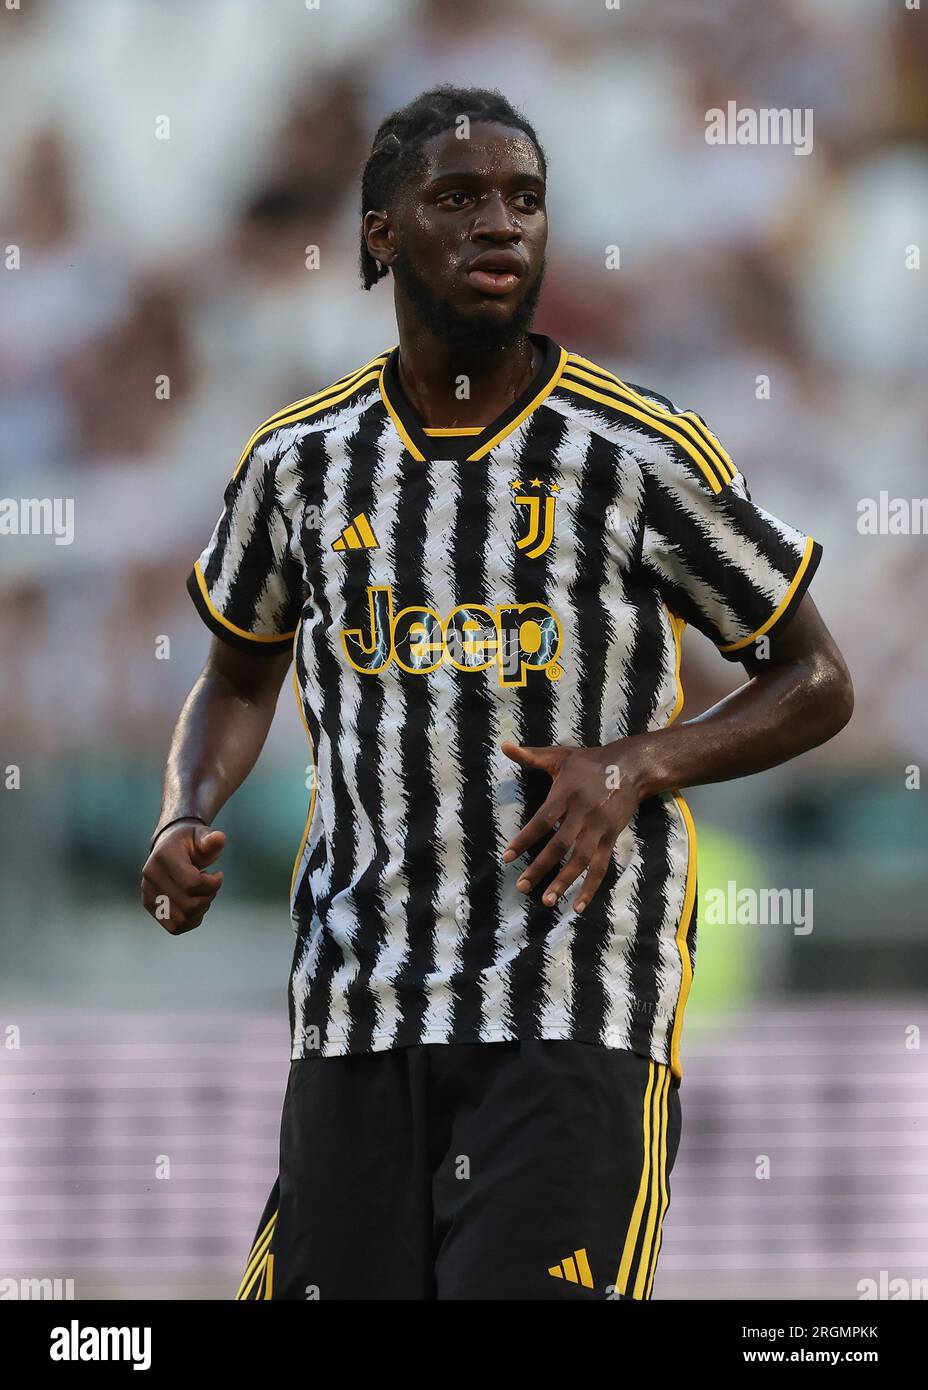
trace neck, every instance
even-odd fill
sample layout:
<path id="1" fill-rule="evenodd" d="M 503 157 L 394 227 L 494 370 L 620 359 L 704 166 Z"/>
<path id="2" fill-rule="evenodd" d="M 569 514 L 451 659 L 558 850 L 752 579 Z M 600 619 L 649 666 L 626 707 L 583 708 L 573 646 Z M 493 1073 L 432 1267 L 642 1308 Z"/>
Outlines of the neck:
<path id="1" fill-rule="evenodd" d="M 460 347 L 417 323 L 407 321 L 398 313 L 400 348 L 398 365 L 400 381 L 407 398 L 429 428 L 457 428 L 484 426 L 496 419 L 525 389 L 540 365 L 541 353 L 525 333 L 506 346 L 497 348 Z M 462 392 L 462 378 L 466 379 L 467 392 Z"/>

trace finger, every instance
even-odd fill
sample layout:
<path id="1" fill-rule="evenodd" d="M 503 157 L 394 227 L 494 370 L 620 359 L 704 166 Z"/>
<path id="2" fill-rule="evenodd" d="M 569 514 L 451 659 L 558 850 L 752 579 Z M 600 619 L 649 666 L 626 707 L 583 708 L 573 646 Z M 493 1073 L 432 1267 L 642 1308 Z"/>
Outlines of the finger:
<path id="1" fill-rule="evenodd" d="M 544 803 L 509 843 L 502 854 L 503 863 L 510 863 L 524 853 L 544 835 L 550 832 L 566 813 L 566 804 L 560 793 L 555 797 L 553 788 Z"/>
<path id="2" fill-rule="evenodd" d="M 187 862 L 167 862 L 162 860 L 149 876 L 159 892 L 178 898 L 189 896 L 195 898 L 211 897 L 215 895 L 222 881 L 221 870 L 211 874 L 202 872 Z"/>
<path id="3" fill-rule="evenodd" d="M 143 903 L 147 911 L 162 925 L 168 921 L 173 922 L 207 910 L 215 897 L 216 887 L 207 894 L 191 894 L 180 889 L 175 885 L 143 878 Z"/>
<path id="4" fill-rule="evenodd" d="M 620 835 L 627 827 L 634 812 L 633 806 L 622 806 L 614 798 L 614 806 L 608 813 L 608 821 L 607 828 L 592 856 L 582 889 L 575 898 L 573 906 L 576 913 L 584 911 L 600 887 L 612 857 L 613 851 Z"/>
<path id="5" fill-rule="evenodd" d="M 143 880 L 147 879 L 153 883 L 161 890 L 169 888 L 176 890 L 185 888 L 188 882 L 192 884 L 198 873 L 190 858 L 191 844 L 177 839 L 166 839 L 164 844 L 155 847 L 143 867 Z"/>
<path id="6" fill-rule="evenodd" d="M 184 930 L 190 930 L 194 929 L 201 924 L 209 910 L 210 904 L 206 904 L 187 913 L 184 918 Z"/>
<path id="7" fill-rule="evenodd" d="M 531 892 L 541 880 L 557 869 L 571 850 L 582 829 L 582 819 L 578 816 L 566 818 L 549 842 L 520 874 L 516 884 L 517 889 L 522 892 Z"/>
<path id="8" fill-rule="evenodd" d="M 171 936 L 179 936 L 195 929 L 201 924 L 203 914 L 192 918 L 185 917 L 160 923 Z"/>
<path id="9" fill-rule="evenodd" d="M 177 875 L 174 881 L 177 890 L 183 895 L 196 899 L 209 898 L 214 897 L 222 881 L 221 871 L 211 874 L 199 872 L 195 870 L 191 873 L 184 873 Z"/>
<path id="10" fill-rule="evenodd" d="M 206 830 L 198 828 L 194 833 L 193 850 L 191 857 L 196 866 L 202 868 L 214 862 L 220 855 L 226 844 L 226 836 L 224 832 L 217 830 Z"/>
<path id="11" fill-rule="evenodd" d="M 549 906 L 554 906 L 564 895 L 568 889 L 591 865 L 600 837 L 586 833 L 578 838 L 569 857 L 553 880 L 545 890 L 542 901 Z"/>
<path id="12" fill-rule="evenodd" d="M 180 896 L 172 897 L 166 894 L 160 894 L 155 897 L 151 910 L 153 915 L 159 923 L 172 922 L 179 922 L 204 913 L 211 905 L 211 901 Z"/>
<path id="13" fill-rule="evenodd" d="M 212 903 L 199 901 L 187 903 L 175 903 L 170 905 L 170 915 L 165 917 L 160 913 L 156 915 L 156 919 L 163 928 L 171 935 L 179 935 L 194 929 L 200 925 L 209 909 Z"/>
<path id="14" fill-rule="evenodd" d="M 601 883 L 608 865 L 614 840 L 608 831 L 603 834 L 587 831 L 578 838 L 571 855 L 545 891 L 543 901 L 550 906 L 560 900 L 581 874 L 585 874 L 583 885 L 574 900 L 574 911 L 579 912 L 587 905 Z"/>
<path id="15" fill-rule="evenodd" d="M 536 749 L 527 746 L 520 745 L 511 740 L 505 740 L 499 745 L 506 756 L 524 766 L 535 766 Z"/>
<path id="16" fill-rule="evenodd" d="M 200 871 L 198 886 L 194 891 L 194 896 L 208 896 L 211 900 L 218 891 L 223 881 L 224 875 L 223 870 L 218 870 L 211 873 Z"/>
<path id="17" fill-rule="evenodd" d="M 536 768 L 549 772 L 549 775 L 554 776 L 563 758 L 564 750 L 559 745 L 541 746 L 537 747 L 521 745 L 511 740 L 504 740 L 499 747 L 510 758 L 525 767 Z"/>
<path id="18" fill-rule="evenodd" d="M 614 842 L 607 836 L 594 853 L 585 877 L 572 905 L 575 912 L 579 914 L 586 909 L 601 886 L 611 859 Z"/>
<path id="19" fill-rule="evenodd" d="M 172 904 L 180 900 L 182 895 L 176 887 L 172 888 L 161 875 L 155 877 L 143 872 L 142 885 L 142 901 L 147 911 L 154 915 L 161 909 L 166 908 L 169 916 Z"/>

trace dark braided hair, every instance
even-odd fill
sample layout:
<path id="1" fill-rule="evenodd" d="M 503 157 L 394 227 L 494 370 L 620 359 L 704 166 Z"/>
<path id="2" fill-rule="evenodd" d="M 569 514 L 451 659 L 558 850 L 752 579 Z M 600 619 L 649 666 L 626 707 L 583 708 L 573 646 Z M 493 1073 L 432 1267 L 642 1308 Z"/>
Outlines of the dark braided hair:
<path id="1" fill-rule="evenodd" d="M 361 186 L 361 218 L 368 211 L 386 208 L 407 179 L 424 167 L 423 146 L 428 139 L 452 127 L 462 114 L 473 121 L 492 122 L 521 130 L 532 142 L 537 150 L 544 175 L 546 171 L 546 156 L 533 127 L 519 111 L 498 91 L 478 88 L 460 88 L 444 83 L 424 92 L 409 104 L 395 111 L 382 122 L 373 139 L 371 150 L 363 171 Z M 361 280 L 366 291 L 389 271 L 371 255 L 367 247 L 362 226 L 360 254 Z"/>

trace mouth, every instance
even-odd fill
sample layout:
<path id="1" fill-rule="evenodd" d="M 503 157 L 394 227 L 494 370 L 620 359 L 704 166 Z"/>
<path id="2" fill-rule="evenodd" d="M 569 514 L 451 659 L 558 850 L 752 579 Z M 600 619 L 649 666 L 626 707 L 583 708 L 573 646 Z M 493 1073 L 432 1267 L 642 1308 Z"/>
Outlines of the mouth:
<path id="1" fill-rule="evenodd" d="M 472 286 L 481 293 L 499 297 L 509 294 L 516 287 L 524 272 L 524 262 L 519 254 L 511 252 L 488 253 L 475 259 L 467 269 L 467 277 Z"/>

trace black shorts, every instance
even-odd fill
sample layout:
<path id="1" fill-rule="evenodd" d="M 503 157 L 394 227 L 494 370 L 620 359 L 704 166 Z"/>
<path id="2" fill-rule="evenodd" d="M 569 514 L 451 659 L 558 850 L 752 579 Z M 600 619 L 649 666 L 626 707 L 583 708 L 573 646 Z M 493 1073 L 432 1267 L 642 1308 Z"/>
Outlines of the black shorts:
<path id="1" fill-rule="evenodd" d="M 237 1298 L 241 1299 L 648 1299 L 651 1294 L 681 1126 L 679 1094 L 668 1067 L 628 1052 L 573 1041 L 533 1041 L 463 1045 L 425 1044 L 372 1054 L 293 1061 L 282 1116 L 279 1177 L 264 1211 Z"/>

